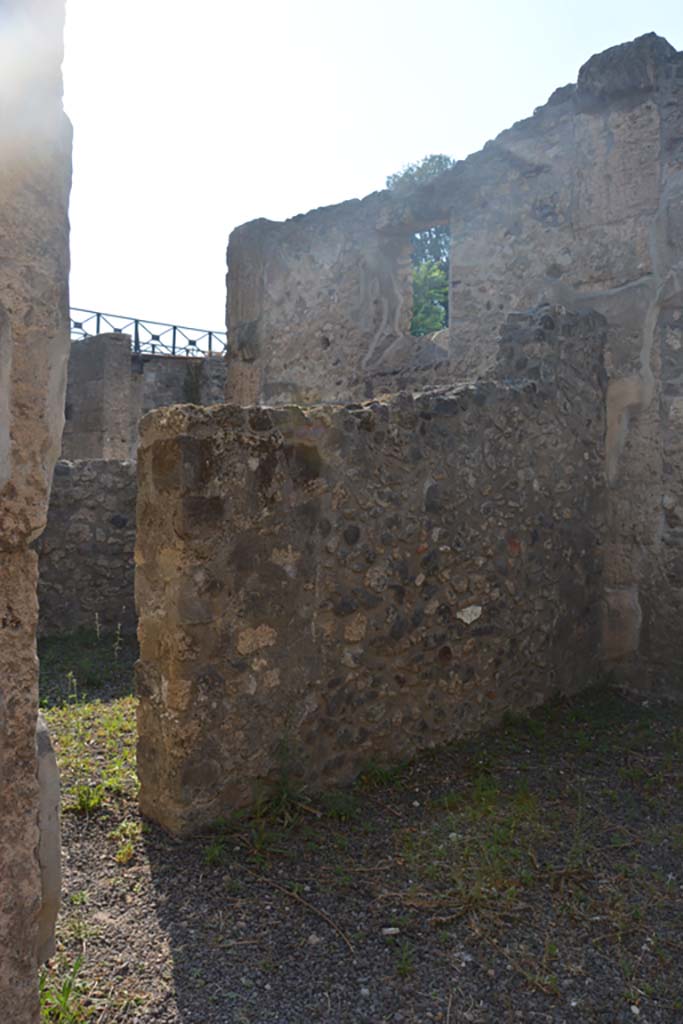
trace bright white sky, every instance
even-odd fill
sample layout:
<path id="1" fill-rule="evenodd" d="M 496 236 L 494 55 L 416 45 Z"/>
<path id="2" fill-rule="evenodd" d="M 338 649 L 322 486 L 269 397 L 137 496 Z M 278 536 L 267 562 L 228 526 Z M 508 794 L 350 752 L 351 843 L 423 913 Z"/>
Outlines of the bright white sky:
<path id="1" fill-rule="evenodd" d="M 216 330 L 224 327 L 225 247 L 232 228 L 256 217 L 279 219 L 383 188 L 386 175 L 433 152 L 463 157 L 544 102 L 556 87 L 575 80 L 579 66 L 594 53 L 653 29 L 683 50 L 683 0 L 334 0 L 67 0 L 65 104 L 75 128 L 72 204 L 72 305 Z"/>

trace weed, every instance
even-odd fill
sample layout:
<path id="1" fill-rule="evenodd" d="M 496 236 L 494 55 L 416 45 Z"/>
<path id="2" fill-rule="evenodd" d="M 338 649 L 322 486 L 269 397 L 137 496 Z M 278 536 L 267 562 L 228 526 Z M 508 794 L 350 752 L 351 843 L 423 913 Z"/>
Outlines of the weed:
<path id="1" fill-rule="evenodd" d="M 343 888 L 351 886 L 353 882 L 352 876 L 340 866 L 336 866 L 334 870 L 335 878 L 337 885 L 341 888 Z"/>
<path id="2" fill-rule="evenodd" d="M 256 797 L 251 815 L 255 824 L 255 832 L 262 837 L 274 826 L 287 829 L 300 820 L 305 795 L 296 777 L 294 766 L 296 759 L 295 752 L 290 741 L 284 737 L 278 742 L 275 752 L 277 767 L 275 778 L 262 786 Z"/>
<path id="3" fill-rule="evenodd" d="M 214 867 L 218 865 L 222 862 L 225 852 L 225 840 L 222 838 L 217 838 L 205 847 L 203 851 L 203 858 L 204 862 L 207 866 Z"/>
<path id="4" fill-rule="evenodd" d="M 567 859 L 568 868 L 575 870 L 583 866 L 586 854 L 587 846 L 585 831 L 585 798 L 582 788 L 577 788 L 577 804 L 572 835 L 572 840 Z"/>
<path id="5" fill-rule="evenodd" d="M 477 815 L 482 816 L 489 815 L 494 809 L 498 801 L 499 793 L 498 786 L 493 776 L 486 772 L 482 772 L 475 778 L 471 798 L 471 809 Z"/>
<path id="6" fill-rule="evenodd" d="M 136 852 L 136 842 L 140 838 L 142 831 L 142 826 L 140 822 L 133 821 L 129 819 L 124 819 L 118 826 L 109 833 L 109 838 L 115 839 L 118 843 L 118 847 L 115 855 L 115 859 L 118 864 L 124 866 L 131 862 Z"/>
<path id="7" fill-rule="evenodd" d="M 142 835 L 142 823 L 128 819 L 124 819 L 121 823 L 109 832 L 109 837 L 120 841 L 127 840 L 135 841 Z"/>
<path id="8" fill-rule="evenodd" d="M 518 821 L 527 818 L 536 818 L 538 814 L 538 797 L 529 790 L 528 780 L 524 779 L 518 783 L 513 800 L 513 809 Z"/>
<path id="9" fill-rule="evenodd" d="M 449 791 L 441 796 L 435 804 L 447 811 L 454 811 L 459 809 L 462 807 L 463 797 L 461 792 Z"/>
<path id="10" fill-rule="evenodd" d="M 118 661 L 123 641 L 122 640 L 122 629 L 120 621 L 117 625 L 114 637 L 112 648 L 115 661 Z"/>
<path id="11" fill-rule="evenodd" d="M 67 918 L 64 927 L 64 933 L 70 941 L 79 943 L 83 949 L 87 940 L 97 933 L 97 929 L 92 926 L 85 918 L 77 915 L 73 915 Z"/>
<path id="12" fill-rule="evenodd" d="M 360 784 L 369 788 L 375 788 L 394 785 L 398 782 L 405 769 L 405 764 L 390 766 L 382 765 L 371 760 L 364 768 L 359 775 L 359 780 Z"/>
<path id="13" fill-rule="evenodd" d="M 73 802 L 64 808 L 81 814 L 90 815 L 101 808 L 104 800 L 105 792 L 105 787 L 101 784 L 94 785 L 84 784 L 75 786 Z"/>
<path id="14" fill-rule="evenodd" d="M 119 865 L 124 866 L 131 862 L 135 854 L 135 846 L 131 840 L 126 840 L 119 846 L 115 854 L 115 860 Z"/>
<path id="15" fill-rule="evenodd" d="M 397 973 L 404 978 L 408 977 L 414 970 L 414 951 L 411 943 L 407 940 L 403 940 L 398 946 L 397 967 Z"/>
<path id="16" fill-rule="evenodd" d="M 226 892 L 233 897 L 239 897 L 242 893 L 244 888 L 243 883 L 240 879 L 231 877 L 225 877 L 223 882 Z"/>
<path id="17" fill-rule="evenodd" d="M 349 821 L 357 816 L 359 812 L 359 807 L 357 797 L 351 790 L 345 789 L 333 790 L 322 795 L 320 802 L 324 812 L 330 819 L 341 821 Z"/>
<path id="18" fill-rule="evenodd" d="M 92 1010 L 86 1007 L 83 999 L 86 989 L 78 977 L 82 966 L 82 957 L 75 960 L 70 971 L 61 980 L 52 976 L 50 972 L 46 969 L 41 972 L 39 982 L 41 1016 L 44 1024 L 83 1024 L 92 1016 Z"/>

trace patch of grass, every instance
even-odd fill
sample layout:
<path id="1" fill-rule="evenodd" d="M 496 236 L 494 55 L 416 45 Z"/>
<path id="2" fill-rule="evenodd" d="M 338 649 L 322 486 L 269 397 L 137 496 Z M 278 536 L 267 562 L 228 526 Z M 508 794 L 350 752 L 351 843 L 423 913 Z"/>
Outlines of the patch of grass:
<path id="1" fill-rule="evenodd" d="M 79 976 L 83 961 L 79 956 L 65 973 L 45 969 L 40 973 L 39 984 L 41 1019 L 44 1024 L 83 1024 L 92 1018 L 93 1010 L 86 1005 L 85 998 L 87 991 Z"/>
<path id="2" fill-rule="evenodd" d="M 474 939 L 496 949 L 531 988 L 552 996 L 561 990 L 561 976 L 585 970 L 582 950 L 588 945 L 618 973 L 626 999 L 636 1006 L 651 997 L 671 1005 L 675 994 L 667 977 L 671 948 L 677 948 L 676 932 L 662 921 L 673 921 L 678 882 L 675 869 L 660 869 L 682 844 L 678 798 L 683 777 L 680 761 L 671 755 L 679 713 L 668 707 L 649 707 L 616 692 L 589 692 L 536 711 L 528 718 L 508 720 L 501 728 L 449 748 L 462 763 L 461 785 L 427 801 L 428 815 L 396 832 L 397 858 L 407 883 L 399 895 L 404 906 L 430 912 L 437 927 L 466 919 Z M 396 884 L 392 878 L 392 898 L 397 899 Z M 530 727 L 530 721 L 541 721 L 542 728 Z M 658 935 L 656 956 L 652 935 Z"/>
<path id="3" fill-rule="evenodd" d="M 287 785 L 279 783 L 271 786 L 261 794 L 252 807 L 237 811 L 228 818 L 216 821 L 212 827 L 213 839 L 203 849 L 202 856 L 207 866 L 218 866 L 223 859 L 228 837 L 237 837 L 249 848 L 252 855 L 260 864 L 265 863 L 270 856 L 283 852 L 283 845 L 285 834 L 300 824 L 304 813 L 308 808 L 300 791 L 291 788 Z"/>
<path id="4" fill-rule="evenodd" d="M 400 780 L 406 768 L 406 764 L 392 765 L 384 765 L 370 760 L 360 773 L 358 780 L 359 785 L 369 788 L 376 788 L 396 785 Z"/>
<path id="5" fill-rule="evenodd" d="M 124 866 L 131 862 L 135 855 L 136 851 L 136 845 L 142 833 L 142 824 L 141 822 L 124 819 L 118 826 L 109 832 L 109 838 L 114 839 L 118 843 L 115 855 L 115 859 L 118 864 Z"/>
<path id="6" fill-rule="evenodd" d="M 72 634 L 41 639 L 39 643 L 41 704 L 54 744 L 60 772 L 64 808 L 88 815 L 105 808 L 111 799 L 117 797 L 134 797 L 138 791 L 135 764 L 136 725 L 135 720 L 136 700 L 132 695 L 132 667 L 137 651 L 136 641 L 118 632 L 104 635 L 98 628 L 90 630 L 81 629 Z"/>
<path id="7" fill-rule="evenodd" d="M 359 802 L 355 793 L 350 789 L 339 789 L 330 791 L 321 795 L 319 802 L 324 814 L 330 819 L 342 822 L 347 822 L 357 817 L 360 810 Z"/>
<path id="8" fill-rule="evenodd" d="M 79 700 L 46 710 L 45 715 L 54 743 L 59 766 L 65 807 L 72 806 L 82 813 L 91 813 L 103 805 L 109 796 L 135 797 L 138 787 L 135 765 L 136 726 L 135 721 L 136 701 L 134 697 L 124 697 L 109 702 L 95 701 L 87 702 Z"/>
<path id="9" fill-rule="evenodd" d="M 101 808 L 104 800 L 105 790 L 102 784 L 91 785 L 87 784 L 79 784 L 74 787 L 72 792 L 73 796 L 72 802 L 65 805 L 65 810 L 70 810 L 81 814 L 90 815 Z"/>

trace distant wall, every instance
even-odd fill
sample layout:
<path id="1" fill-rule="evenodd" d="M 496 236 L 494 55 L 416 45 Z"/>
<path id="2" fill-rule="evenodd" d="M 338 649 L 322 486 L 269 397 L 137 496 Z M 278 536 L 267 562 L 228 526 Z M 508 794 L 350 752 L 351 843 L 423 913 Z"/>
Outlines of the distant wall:
<path id="1" fill-rule="evenodd" d="M 376 393 L 376 377 L 439 363 L 442 383 L 489 374 L 496 357 L 496 330 L 509 311 L 523 310 L 544 301 L 561 302 L 571 308 L 597 308 L 610 318 L 617 359 L 612 370 L 616 378 L 635 371 L 620 358 L 627 346 L 631 357 L 646 349 L 650 309 L 681 252 L 679 224 L 683 151 L 683 57 L 663 38 L 650 34 L 592 57 L 579 71 L 577 83 L 556 90 L 547 103 L 438 177 L 410 188 L 386 190 L 277 222 L 259 219 L 236 228 L 229 240 L 227 315 L 231 339 L 226 399 L 240 404 L 362 400 Z M 450 227 L 449 327 L 441 347 L 409 336 L 412 308 L 410 253 L 412 233 L 436 224 Z"/>
<path id="2" fill-rule="evenodd" d="M 62 440 L 62 454 L 63 458 L 96 459 L 125 459 L 129 457 L 131 444 L 130 387 L 130 339 L 124 334 L 104 334 L 96 337 L 73 341 L 70 349 L 65 407 L 65 422 Z"/>
<path id="3" fill-rule="evenodd" d="M 226 363 L 222 357 L 199 358 L 131 353 L 130 337 L 114 333 L 72 342 L 69 363 L 62 459 L 56 466 L 46 531 L 39 542 L 40 610 L 40 633 L 68 632 L 81 626 L 94 627 L 97 618 L 102 628 L 134 631 L 136 624 L 133 590 L 136 482 L 134 462 L 140 417 L 155 407 L 185 402 L 208 405 L 223 401 Z"/>
<path id="4" fill-rule="evenodd" d="M 176 404 L 188 403 L 202 405 L 221 404 L 224 400 L 224 391 L 226 379 L 226 360 L 218 356 L 198 358 L 183 356 L 153 355 L 146 354 L 132 354 L 131 365 L 135 395 L 133 405 L 138 418 L 155 408 Z"/>
<path id="5" fill-rule="evenodd" d="M 226 380 L 226 360 L 219 356 L 198 358 L 131 352 L 131 338 L 114 332 L 72 342 L 69 363 L 62 455 L 64 459 L 127 459 L 136 457 L 138 419 L 151 409 L 164 405 L 189 403 L 209 405 L 222 401 Z"/>
<path id="6" fill-rule="evenodd" d="M 549 308 L 508 323 L 500 347 L 499 380 L 357 405 L 301 408 L 178 407 L 151 413 L 141 424 L 136 588 L 140 615 L 138 768 L 143 812 L 181 834 L 251 800 L 286 769 L 314 788 L 349 780 L 370 759 L 393 761 L 539 702 L 556 691 L 570 691 L 593 681 L 598 667 L 602 539 L 604 535 L 604 321 L 598 316 L 575 317 Z"/>
<path id="7" fill-rule="evenodd" d="M 134 598 L 134 561 L 136 482 L 135 464 L 127 461 L 111 460 L 82 460 L 77 462 L 59 461 L 56 466 L 46 528 L 37 545 L 39 560 L 39 625 L 41 634 L 68 632 L 82 626 L 94 628 L 97 621 L 103 629 L 133 632 L 136 626 Z"/>
<path id="8" fill-rule="evenodd" d="M 388 204 L 378 195 L 315 211 L 282 224 L 258 220 L 237 229 L 231 236 L 228 251 L 228 323 L 233 350 L 226 399 L 237 404 L 336 401 L 369 397 L 368 384 L 372 365 L 389 344 L 409 333 L 411 317 L 410 235 L 376 229 Z"/>

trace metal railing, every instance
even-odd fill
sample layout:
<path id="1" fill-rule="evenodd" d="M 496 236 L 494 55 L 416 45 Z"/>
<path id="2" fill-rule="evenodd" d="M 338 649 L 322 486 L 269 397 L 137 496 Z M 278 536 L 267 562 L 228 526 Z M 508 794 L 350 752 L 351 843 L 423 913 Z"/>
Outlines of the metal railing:
<path id="1" fill-rule="evenodd" d="M 140 353 L 191 356 L 222 356 L 227 348 L 227 332 L 205 330 L 75 308 L 70 309 L 71 339 L 82 339 L 104 333 L 119 333 L 131 335 L 133 352 Z"/>

